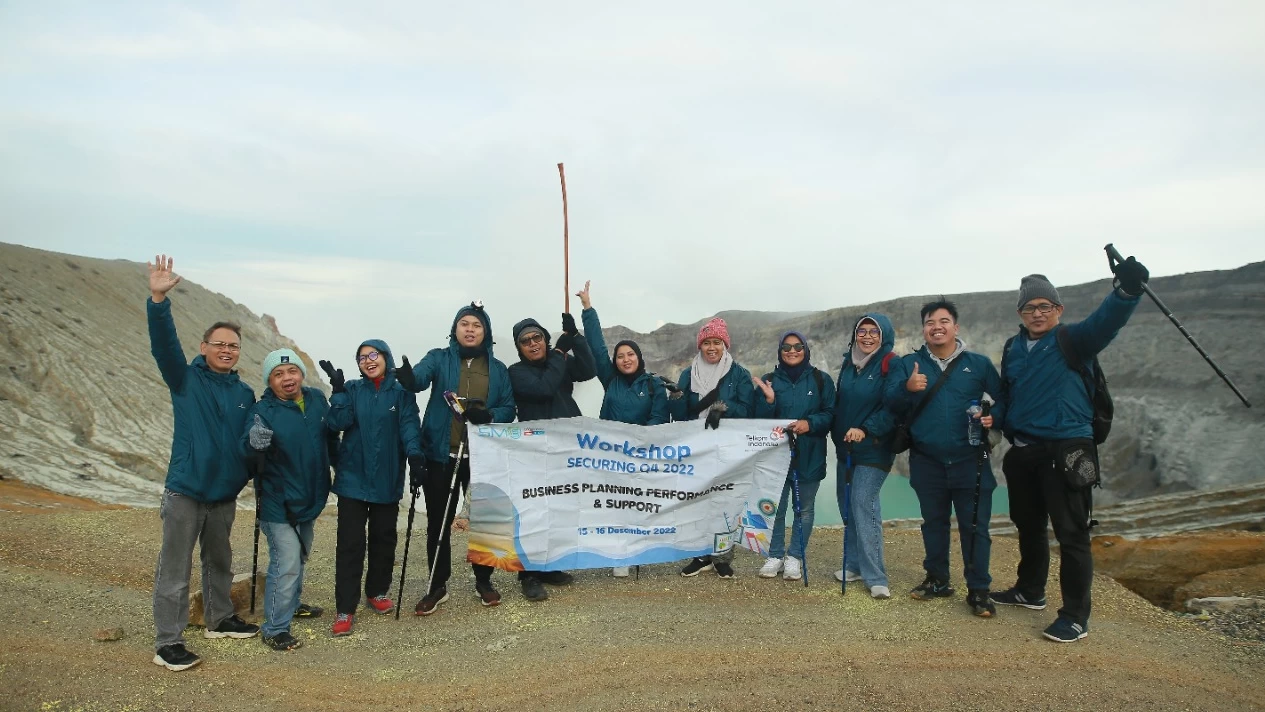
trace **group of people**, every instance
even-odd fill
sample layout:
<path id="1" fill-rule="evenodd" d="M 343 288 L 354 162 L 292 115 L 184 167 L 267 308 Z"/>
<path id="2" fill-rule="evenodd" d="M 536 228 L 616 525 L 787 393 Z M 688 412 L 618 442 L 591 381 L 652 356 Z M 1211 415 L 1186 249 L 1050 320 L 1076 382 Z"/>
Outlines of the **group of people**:
<path id="1" fill-rule="evenodd" d="M 354 354 L 360 377 L 350 381 L 328 361 L 319 362 L 331 382 L 331 397 L 306 384 L 306 364 L 289 348 L 270 352 L 263 363 L 264 392 L 258 401 L 234 371 L 241 349 L 240 327 L 219 321 L 204 332 L 199 356 L 186 363 L 175 329 L 168 292 L 180 281 L 168 256 L 150 263 L 148 317 L 152 351 L 172 397 L 175 431 L 161 509 L 163 536 L 154 589 L 157 664 L 180 671 L 201 662 L 183 643 L 193 546 L 200 542 L 207 637 L 250 638 L 262 630 L 237 616 L 229 599 L 232 559 L 229 539 L 237 495 L 253 480 L 259 527 L 269 542 L 262 638 L 274 650 L 293 650 L 302 644 L 289 633 L 294 616 L 321 616 L 321 608 L 301 602 L 304 568 L 312 546 L 313 524 L 332 492 L 338 496 L 334 636 L 351 634 L 362 592 L 370 610 L 389 614 L 397 605 L 389 596 L 397 539 L 397 517 L 406 486 L 425 501 L 429 584 L 414 613 L 431 616 L 448 599 L 451 568 L 448 536 L 458 506 L 452 487 L 468 488 L 470 477 L 465 421 L 476 425 L 579 416 L 573 384 L 597 377 L 605 389 L 600 418 L 639 425 L 701 419 L 711 428 L 731 418 L 778 418 L 796 437 L 794 477 L 788 472 L 761 577 L 799 580 L 812 529 L 816 493 L 827 471 L 827 437 L 836 445 L 839 507 L 847 526 L 841 581 L 863 581 L 874 599 L 892 596 L 884 563 L 880 491 L 898 452 L 910 449 L 910 481 L 922 507 L 925 580 L 910 592 L 919 601 L 950 596 L 950 516 L 956 511 L 970 610 L 981 618 L 994 616 L 996 603 L 1044 610 L 1049 561 L 1048 520 L 1061 547 L 1062 608 L 1043 636 L 1061 643 L 1085 638 L 1090 614 L 1090 488 L 1069 471 L 1069 451 L 1096 460 L 1091 365 L 1132 315 L 1149 274 L 1133 257 L 1115 265 L 1116 284 L 1097 309 L 1082 322 L 1063 325 L 1059 291 L 1041 274 L 1022 278 L 1017 303 L 1019 334 L 1006 343 L 1000 373 L 987 356 L 965 350 L 953 302 L 934 300 L 921 308 L 923 346 L 911 355 L 894 355 L 895 330 L 888 316 L 869 312 L 856 321 L 837 377 L 815 366 L 806 334 L 790 330 L 777 341 L 777 367 L 758 378 L 734 360 L 728 324 L 716 317 L 700 327 L 693 359 L 675 383 L 648 372 L 638 344 L 623 339 L 609 353 L 587 283 L 581 292 L 583 333 L 566 313 L 557 339 L 536 319 L 524 319 L 512 327 L 518 360 L 507 367 L 493 355 L 490 316 L 478 301 L 457 310 L 446 347 L 432 349 L 415 366 L 380 340 L 364 340 Z M 1004 591 L 991 591 L 989 522 L 994 478 L 989 451 L 988 429 L 1001 431 L 1013 445 L 1002 462 L 1021 554 L 1016 583 Z M 548 599 L 547 586 L 568 585 L 574 578 L 563 571 L 522 571 L 518 576 L 523 596 L 533 602 Z M 680 574 L 733 577 L 732 548 L 688 561 Z M 490 567 L 473 564 L 476 594 L 485 607 L 501 603 Z M 800 491 L 788 546 L 784 514 L 794 484 Z M 424 414 L 419 413 L 415 393 L 431 390 Z"/>

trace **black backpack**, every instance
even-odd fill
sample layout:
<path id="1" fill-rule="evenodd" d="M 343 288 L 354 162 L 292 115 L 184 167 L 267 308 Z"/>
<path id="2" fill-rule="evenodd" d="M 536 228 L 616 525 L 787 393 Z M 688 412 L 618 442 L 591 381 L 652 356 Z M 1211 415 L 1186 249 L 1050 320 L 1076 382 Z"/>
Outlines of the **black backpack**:
<path id="1" fill-rule="evenodd" d="M 1070 337 L 1062 327 L 1056 331 L 1056 342 L 1069 368 L 1080 375 L 1091 400 L 1093 441 L 1097 445 L 1104 443 L 1110 434 L 1114 413 L 1114 402 L 1109 391 L 1106 377 L 1096 355 L 1087 365 L 1081 361 L 1069 341 Z M 1004 382 L 1005 376 L 1005 363 L 1011 347 L 1017 336 L 1012 336 L 1006 342 L 1003 348 L 1001 371 Z"/>

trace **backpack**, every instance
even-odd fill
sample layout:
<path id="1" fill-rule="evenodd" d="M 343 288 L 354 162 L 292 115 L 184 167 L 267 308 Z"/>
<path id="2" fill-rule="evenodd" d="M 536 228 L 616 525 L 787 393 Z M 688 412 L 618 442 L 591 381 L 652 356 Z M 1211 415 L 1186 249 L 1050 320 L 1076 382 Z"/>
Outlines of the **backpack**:
<path id="1" fill-rule="evenodd" d="M 1096 355 L 1087 365 L 1081 361 L 1069 341 L 1070 337 L 1063 328 L 1056 330 L 1056 341 L 1069 369 L 1079 374 L 1090 398 L 1092 409 L 1092 432 L 1095 445 L 1103 444 L 1110 434 L 1114 413 L 1114 403 L 1108 388 L 1107 380 Z M 1012 336 L 1006 342 L 1003 348 L 1001 371 L 1004 383 L 1006 359 L 1017 336 Z"/>

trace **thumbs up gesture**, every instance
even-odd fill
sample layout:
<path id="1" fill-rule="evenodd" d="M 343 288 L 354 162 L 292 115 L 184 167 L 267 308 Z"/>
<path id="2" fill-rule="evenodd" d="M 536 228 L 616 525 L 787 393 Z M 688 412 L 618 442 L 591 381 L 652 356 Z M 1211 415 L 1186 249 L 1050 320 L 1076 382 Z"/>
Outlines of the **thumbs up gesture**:
<path id="1" fill-rule="evenodd" d="M 927 387 L 927 377 L 919 372 L 919 363 L 915 360 L 910 377 L 906 381 L 906 390 L 910 392 L 919 392 L 924 391 Z"/>

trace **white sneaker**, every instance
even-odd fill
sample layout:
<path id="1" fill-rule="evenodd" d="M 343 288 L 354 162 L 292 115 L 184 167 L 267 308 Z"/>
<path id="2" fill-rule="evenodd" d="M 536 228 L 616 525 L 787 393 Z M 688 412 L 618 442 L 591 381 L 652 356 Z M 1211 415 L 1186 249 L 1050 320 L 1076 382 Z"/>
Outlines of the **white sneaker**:
<path id="1" fill-rule="evenodd" d="M 769 557 L 760 569 L 758 575 L 763 578 L 774 578 L 783 569 L 783 560 L 780 558 Z"/>
<path id="2" fill-rule="evenodd" d="M 847 572 L 846 579 L 847 582 L 854 582 L 863 580 L 861 575 L 853 572 Z M 837 581 L 842 582 L 845 580 L 844 570 L 835 570 L 834 576 Z"/>
<path id="3" fill-rule="evenodd" d="M 624 578 L 629 577 L 630 573 L 629 567 L 625 566 L 619 567 L 614 567 L 612 571 L 614 577 L 619 578 Z"/>
<path id="4" fill-rule="evenodd" d="M 870 587 L 870 594 L 872 598 L 882 600 L 891 598 L 890 590 L 887 586 L 878 585 Z"/>
<path id="5" fill-rule="evenodd" d="M 784 580 L 800 580 L 802 576 L 801 562 L 797 558 L 788 556 L 785 561 L 785 564 L 783 576 Z"/>

